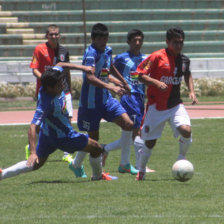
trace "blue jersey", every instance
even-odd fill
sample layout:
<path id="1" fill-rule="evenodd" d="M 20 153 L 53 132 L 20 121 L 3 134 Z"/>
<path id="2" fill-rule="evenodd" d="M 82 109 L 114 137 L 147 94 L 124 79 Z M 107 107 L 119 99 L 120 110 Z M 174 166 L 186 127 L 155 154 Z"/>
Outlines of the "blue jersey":
<path id="1" fill-rule="evenodd" d="M 111 64 L 112 60 L 112 50 L 110 47 L 106 46 L 105 51 L 103 52 L 98 51 L 93 45 L 90 45 L 85 51 L 83 58 L 83 62 L 82 64 L 86 66 L 91 66 L 95 67 L 95 76 L 105 82 L 108 82 L 108 77 Z M 83 84 L 82 86 L 80 100 L 79 105 L 80 107 L 84 107 L 88 109 L 94 109 L 101 106 L 105 104 L 110 94 L 108 90 L 104 88 L 95 87 L 95 86 L 88 83 L 86 79 L 86 74 L 84 71 L 83 76 Z"/>
<path id="2" fill-rule="evenodd" d="M 142 95 L 146 94 L 145 93 L 145 89 L 144 84 L 138 81 L 138 74 L 136 71 L 137 67 L 146 57 L 145 55 L 140 53 L 138 56 L 133 55 L 131 52 L 127 51 L 116 56 L 113 63 L 120 73 L 125 78 L 128 83 L 130 88 L 131 88 L 131 93 L 138 93 Z"/>
<path id="3" fill-rule="evenodd" d="M 35 114 L 31 124 L 41 125 L 40 132 L 46 136 L 49 136 L 53 138 L 64 138 L 70 135 L 73 131 L 72 127 L 69 120 L 68 113 L 66 109 L 65 96 L 63 91 L 60 96 L 52 96 L 44 92 L 43 88 L 41 88 L 38 95 L 38 102 Z"/>

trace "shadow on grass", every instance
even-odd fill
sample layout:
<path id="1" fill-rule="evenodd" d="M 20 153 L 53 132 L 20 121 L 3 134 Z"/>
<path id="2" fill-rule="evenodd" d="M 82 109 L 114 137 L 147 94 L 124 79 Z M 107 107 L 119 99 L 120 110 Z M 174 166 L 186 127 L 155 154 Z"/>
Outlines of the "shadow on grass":
<path id="1" fill-rule="evenodd" d="M 32 182 L 26 185 L 42 184 L 71 184 L 86 183 L 91 182 L 91 180 L 85 180 L 81 179 L 83 180 L 71 181 L 55 180 L 49 181 L 45 180 L 37 181 Z"/>

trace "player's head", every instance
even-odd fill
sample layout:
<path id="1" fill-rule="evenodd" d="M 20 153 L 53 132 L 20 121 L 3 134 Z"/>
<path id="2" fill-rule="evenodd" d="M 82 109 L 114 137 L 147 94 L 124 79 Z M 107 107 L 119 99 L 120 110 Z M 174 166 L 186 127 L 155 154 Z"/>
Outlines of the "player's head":
<path id="1" fill-rule="evenodd" d="M 58 26 L 54 24 L 51 24 L 47 27 L 46 32 L 46 37 L 48 40 L 48 42 L 52 48 L 56 48 L 58 44 L 60 37 L 60 31 Z"/>
<path id="2" fill-rule="evenodd" d="M 99 23 L 95 24 L 92 28 L 91 33 L 91 37 L 93 45 L 100 51 L 104 51 L 108 40 L 109 34 L 109 32 L 107 26 L 101 23 Z"/>
<path id="3" fill-rule="evenodd" d="M 184 42 L 185 35 L 183 30 L 181 28 L 175 27 L 176 28 L 171 28 L 167 30 L 166 37 L 166 42 L 168 46 L 168 50 L 173 54 L 175 55 L 179 54 L 182 50 Z"/>
<path id="4" fill-rule="evenodd" d="M 142 31 L 137 29 L 133 29 L 129 31 L 127 35 L 127 42 L 129 45 L 130 49 L 129 49 L 131 53 L 136 54 L 138 55 L 140 52 L 140 50 L 142 46 L 144 38 L 144 35 Z"/>
<path id="5" fill-rule="evenodd" d="M 60 94 L 63 89 L 63 80 L 62 80 L 65 75 L 62 67 L 57 66 L 53 66 L 55 67 L 49 68 L 42 74 L 41 79 L 41 83 L 43 87 L 44 91 L 45 91 L 50 94 L 55 96 Z"/>

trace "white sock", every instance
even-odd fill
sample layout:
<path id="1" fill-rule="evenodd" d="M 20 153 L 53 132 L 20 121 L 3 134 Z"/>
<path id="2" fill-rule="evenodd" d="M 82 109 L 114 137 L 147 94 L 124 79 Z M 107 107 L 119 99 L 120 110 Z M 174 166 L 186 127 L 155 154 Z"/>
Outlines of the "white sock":
<path id="1" fill-rule="evenodd" d="M 150 149 L 144 144 L 142 149 L 140 151 L 139 166 L 139 171 L 144 172 L 146 171 L 146 167 L 147 163 L 148 162 L 152 152 L 152 149 Z"/>
<path id="2" fill-rule="evenodd" d="M 70 154 L 68 152 L 64 152 L 64 156 L 66 156 Z"/>
<path id="3" fill-rule="evenodd" d="M 27 161 L 22 161 L 12 166 L 2 170 L 2 179 L 8 178 L 19 175 L 19 174 L 28 172 L 33 170 L 33 167 L 28 167 L 27 165 Z"/>
<path id="4" fill-rule="evenodd" d="M 81 167 L 84 159 L 87 153 L 82 151 L 78 151 L 75 157 L 73 162 L 73 166 L 76 168 Z"/>
<path id="5" fill-rule="evenodd" d="M 142 140 L 140 136 L 136 136 L 135 140 L 134 141 L 135 154 L 136 162 L 136 169 L 139 169 L 139 164 L 140 154 L 140 150 L 143 148 L 144 144 L 144 140 Z"/>
<path id="6" fill-rule="evenodd" d="M 105 151 L 109 152 L 115 150 L 119 149 L 120 147 L 121 149 L 121 139 L 119 139 L 115 141 L 108 144 L 106 144 L 105 148 L 104 146 Z"/>
<path id="7" fill-rule="evenodd" d="M 125 165 L 130 163 L 130 148 L 132 140 L 132 131 L 126 131 L 122 130 L 121 141 L 121 160 L 120 164 L 123 165 Z"/>
<path id="8" fill-rule="evenodd" d="M 179 140 L 179 154 L 177 160 L 186 159 L 186 154 L 192 142 L 192 137 L 188 138 L 183 137 L 182 135 Z"/>
<path id="9" fill-rule="evenodd" d="M 101 163 L 102 161 L 102 157 L 100 154 L 100 156 L 95 158 L 90 155 L 89 156 L 89 161 L 92 168 L 92 178 L 93 180 L 97 180 L 102 178 L 102 167 Z"/>

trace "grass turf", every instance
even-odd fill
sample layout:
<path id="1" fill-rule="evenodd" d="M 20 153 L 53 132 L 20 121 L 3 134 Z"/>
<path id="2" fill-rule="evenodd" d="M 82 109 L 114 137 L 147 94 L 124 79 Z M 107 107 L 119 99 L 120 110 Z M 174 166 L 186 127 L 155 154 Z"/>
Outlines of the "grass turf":
<path id="1" fill-rule="evenodd" d="M 204 120 L 192 120 L 193 136 L 193 143 L 187 157 L 194 164 L 195 173 L 191 181 L 182 183 L 173 179 L 171 175 L 171 167 L 178 155 L 178 141 L 172 137 L 171 129 L 167 125 L 155 148 L 149 163 L 151 168 L 156 169 L 156 173 L 148 174 L 145 181 L 139 182 L 135 181 L 135 177 L 128 174 L 119 174 L 117 170 L 120 159 L 120 150 L 111 152 L 107 160 L 106 169 L 112 175 L 118 176 L 119 180 L 110 182 L 104 181 L 90 182 L 91 171 L 87 157 L 84 164 L 88 179 L 77 179 L 68 168 L 68 164 L 61 161 L 63 153 L 58 151 L 51 155 L 47 163 L 40 170 L 0 181 L 0 224 L 17 223 L 42 223 L 48 224 L 67 223 L 97 224 L 112 223 L 133 224 L 137 223 L 158 224 L 202 223 L 206 224 L 223 223 L 224 214 L 224 190 L 223 186 L 224 178 L 222 173 L 224 168 L 222 157 L 223 157 L 224 141 L 223 135 L 224 131 L 224 119 L 206 119 Z M 1 144 L 0 167 L 7 167 L 25 158 L 24 147 L 27 142 L 27 126 L 11 126 L 9 127 L 0 127 L 1 134 L 0 139 Z M 102 123 L 101 128 L 101 136 L 100 143 L 107 143 L 116 139 L 120 134 L 120 129 L 111 123 Z M 134 165 L 134 150 L 132 150 L 131 160 Z"/>

